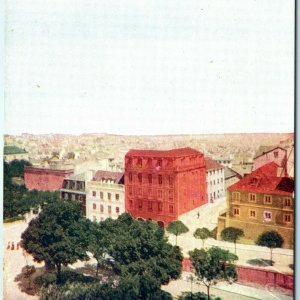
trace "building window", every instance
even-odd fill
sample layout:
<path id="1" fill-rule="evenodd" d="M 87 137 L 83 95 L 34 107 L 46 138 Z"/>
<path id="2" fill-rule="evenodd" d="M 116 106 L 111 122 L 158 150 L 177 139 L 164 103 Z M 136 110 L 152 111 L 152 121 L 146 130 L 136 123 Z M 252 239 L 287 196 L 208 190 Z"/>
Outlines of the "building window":
<path id="1" fill-rule="evenodd" d="M 158 211 L 161 212 L 162 210 L 162 202 L 158 202 Z"/>
<path id="2" fill-rule="evenodd" d="M 158 198 L 160 198 L 161 200 L 162 196 L 162 190 L 158 190 Z"/>
<path id="3" fill-rule="evenodd" d="M 95 211 L 96 207 L 96 204 L 94 202 L 93 204 L 93 208 Z"/>
<path id="4" fill-rule="evenodd" d="M 233 215 L 235 216 L 239 216 L 240 214 L 240 209 L 238 208 L 234 208 L 233 211 Z"/>
<path id="5" fill-rule="evenodd" d="M 132 186 L 129 186 L 129 194 L 132 195 Z"/>
<path id="6" fill-rule="evenodd" d="M 292 218 L 291 214 L 286 214 L 282 215 L 284 216 L 284 222 L 287 223 L 291 223 L 292 219 Z"/>
<path id="7" fill-rule="evenodd" d="M 152 174 L 148 174 L 148 183 L 151 184 L 152 184 Z"/>
<path id="8" fill-rule="evenodd" d="M 131 200 L 129 200 L 129 207 L 132 208 L 133 206 L 133 201 Z"/>
<path id="9" fill-rule="evenodd" d="M 249 217 L 252 218 L 256 218 L 256 210 L 251 209 L 249 212 Z"/>
<path id="10" fill-rule="evenodd" d="M 169 199 L 173 199 L 173 191 L 169 191 Z"/>
<path id="11" fill-rule="evenodd" d="M 142 188 L 138 188 L 138 195 L 141 196 L 142 194 Z"/>
<path id="12" fill-rule="evenodd" d="M 116 213 L 119 214 L 120 210 L 119 211 L 119 207 L 116 207 Z"/>
<path id="13" fill-rule="evenodd" d="M 215 180 L 213 180 L 213 185 L 215 185 Z"/>
<path id="14" fill-rule="evenodd" d="M 272 196 L 268 195 L 265 195 L 264 198 L 264 203 L 267 204 L 272 204 Z"/>
<path id="15" fill-rule="evenodd" d="M 96 191 L 92 191 L 92 196 L 95 197 L 96 197 Z"/>
<path id="16" fill-rule="evenodd" d="M 142 183 L 142 174 L 140 172 L 138 175 L 138 179 L 139 183 Z"/>
<path id="17" fill-rule="evenodd" d="M 158 175 L 158 182 L 161 186 L 162 184 L 162 175 Z"/>
<path id="18" fill-rule="evenodd" d="M 111 214 L 111 206 L 108 206 L 108 213 Z"/>
<path id="19" fill-rule="evenodd" d="M 108 200 L 111 200 L 111 193 L 108 193 Z"/>
<path id="20" fill-rule="evenodd" d="M 103 192 L 100 192 L 100 198 L 102 201 L 104 197 Z"/>
<path id="21" fill-rule="evenodd" d="M 148 190 L 148 197 L 152 197 L 152 189 L 150 187 Z"/>
<path id="22" fill-rule="evenodd" d="M 274 153 L 274 158 L 278 158 L 278 151 L 277 151 L 275 152 Z"/>
<path id="23" fill-rule="evenodd" d="M 235 200 L 240 200 L 240 193 L 238 192 L 233 192 L 232 195 L 232 199 Z"/>
<path id="24" fill-rule="evenodd" d="M 169 176 L 169 186 L 173 186 L 173 177 L 171 176 Z"/>
<path id="25" fill-rule="evenodd" d="M 268 211 L 265 211 L 264 213 L 264 217 L 265 221 L 271 221 L 272 219 L 272 213 Z"/>
<path id="26" fill-rule="evenodd" d="M 129 173 L 129 181 L 132 182 L 132 173 Z"/>
<path id="27" fill-rule="evenodd" d="M 256 194 L 250 193 L 248 197 L 250 198 L 248 198 L 250 202 L 256 202 Z"/>
<path id="28" fill-rule="evenodd" d="M 284 206 L 290 207 L 291 205 L 291 198 L 284 198 Z"/>
<path id="29" fill-rule="evenodd" d="M 148 210 L 151 211 L 152 211 L 152 202 L 150 201 L 148 201 Z"/>
<path id="30" fill-rule="evenodd" d="M 223 178 L 221 178 L 221 183 L 223 183 Z"/>
<path id="31" fill-rule="evenodd" d="M 173 205 L 169 205 L 169 211 L 172 215 L 174 211 Z"/>
<path id="32" fill-rule="evenodd" d="M 118 202 L 119 198 L 119 194 L 115 194 L 115 198 Z"/>
<path id="33" fill-rule="evenodd" d="M 142 159 L 138 159 L 137 165 L 140 167 L 142 167 Z"/>
<path id="34" fill-rule="evenodd" d="M 157 163 L 157 167 L 161 168 L 162 166 L 162 160 L 158 160 Z"/>
<path id="35" fill-rule="evenodd" d="M 212 186 L 212 181 L 210 181 L 210 186 Z"/>
<path id="36" fill-rule="evenodd" d="M 142 209 L 142 200 L 138 200 L 138 208 L 141 209 Z"/>
<path id="37" fill-rule="evenodd" d="M 100 212 L 103 213 L 104 211 L 104 206 L 102 205 L 100 205 Z"/>

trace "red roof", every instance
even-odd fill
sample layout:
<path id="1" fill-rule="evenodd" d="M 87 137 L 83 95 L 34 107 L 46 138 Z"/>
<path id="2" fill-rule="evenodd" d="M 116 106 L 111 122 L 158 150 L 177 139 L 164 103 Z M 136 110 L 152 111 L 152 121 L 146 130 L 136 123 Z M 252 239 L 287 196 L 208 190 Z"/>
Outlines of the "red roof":
<path id="1" fill-rule="evenodd" d="M 111 180 L 118 184 L 123 184 L 124 182 L 124 180 L 123 173 L 119 172 L 104 171 L 100 170 L 98 171 L 97 171 L 92 180 L 93 181 Z"/>
<path id="2" fill-rule="evenodd" d="M 235 191 L 241 191 L 263 193 L 288 195 L 292 195 L 294 191 L 294 182 L 291 178 L 287 177 L 278 177 L 278 166 L 275 162 L 271 162 L 257 169 L 250 174 L 246 176 L 236 183 L 227 188 L 228 190 Z"/>
<path id="3" fill-rule="evenodd" d="M 183 148 L 168 150 L 142 150 L 132 149 L 127 152 L 126 156 L 138 156 L 163 157 L 179 157 L 184 156 L 199 155 L 203 155 L 201 152 L 188 147 L 187 148 Z"/>
<path id="4" fill-rule="evenodd" d="M 222 169 L 225 167 L 223 166 L 214 160 L 208 157 L 205 157 L 206 169 L 207 170 L 211 170 Z"/>

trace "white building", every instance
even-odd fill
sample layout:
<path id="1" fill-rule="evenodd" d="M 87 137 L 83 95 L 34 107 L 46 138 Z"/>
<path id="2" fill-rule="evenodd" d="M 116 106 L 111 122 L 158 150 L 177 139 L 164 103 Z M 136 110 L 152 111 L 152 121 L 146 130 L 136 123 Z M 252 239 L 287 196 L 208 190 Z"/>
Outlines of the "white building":
<path id="1" fill-rule="evenodd" d="M 124 177 L 123 173 L 118 172 L 102 171 L 97 171 L 92 180 L 86 183 L 86 193 L 87 197 L 86 204 L 86 215 L 90 220 L 99 222 L 104 220 L 109 217 L 115 219 L 121 214 L 125 212 L 125 196 L 124 181 Z"/>
<path id="2" fill-rule="evenodd" d="M 214 202 L 214 201 L 223 197 L 226 195 L 225 186 L 225 181 L 224 168 L 222 165 L 215 161 L 210 158 L 206 157 L 205 159 L 206 165 L 206 171 L 207 191 L 208 201 L 210 202 Z"/>

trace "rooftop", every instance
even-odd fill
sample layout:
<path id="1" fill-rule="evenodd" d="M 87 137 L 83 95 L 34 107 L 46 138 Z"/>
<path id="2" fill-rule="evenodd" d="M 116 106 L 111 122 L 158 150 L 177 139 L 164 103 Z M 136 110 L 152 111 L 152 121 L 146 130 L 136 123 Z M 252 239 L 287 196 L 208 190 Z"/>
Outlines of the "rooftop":
<path id="1" fill-rule="evenodd" d="M 16 146 L 4 146 L 4 155 L 15 154 L 29 153 L 24 149 L 22 149 Z"/>
<path id="2" fill-rule="evenodd" d="M 241 175 L 230 168 L 229 167 L 225 167 L 224 172 L 225 179 L 230 178 L 236 176 L 240 178 L 242 178 L 242 176 Z"/>
<path id="3" fill-rule="evenodd" d="M 167 150 L 142 150 L 132 149 L 127 152 L 126 156 L 135 156 L 164 157 L 179 157 L 184 156 L 199 155 L 203 155 L 201 152 L 191 148 L 187 147 L 186 148 L 182 148 Z"/>
<path id="4" fill-rule="evenodd" d="M 124 174 L 120 172 L 104 171 L 101 170 L 97 171 L 92 180 L 93 181 L 111 180 L 115 183 L 118 184 L 123 184 L 124 182 Z"/>
<path id="5" fill-rule="evenodd" d="M 207 170 L 211 170 L 222 169 L 225 167 L 223 166 L 214 160 L 208 157 L 205 157 L 206 169 Z"/>
<path id="6" fill-rule="evenodd" d="M 254 159 L 271 151 L 275 149 L 279 148 L 285 151 L 287 151 L 281 147 L 277 146 L 260 146 L 257 150 L 254 156 Z"/>
<path id="7" fill-rule="evenodd" d="M 244 177 L 239 181 L 228 188 L 228 190 L 235 191 L 241 191 L 263 193 L 278 194 L 287 195 L 291 196 L 294 191 L 294 180 L 288 177 L 278 177 L 278 170 L 279 166 L 274 162 L 271 162 L 257 169 L 250 174 Z"/>

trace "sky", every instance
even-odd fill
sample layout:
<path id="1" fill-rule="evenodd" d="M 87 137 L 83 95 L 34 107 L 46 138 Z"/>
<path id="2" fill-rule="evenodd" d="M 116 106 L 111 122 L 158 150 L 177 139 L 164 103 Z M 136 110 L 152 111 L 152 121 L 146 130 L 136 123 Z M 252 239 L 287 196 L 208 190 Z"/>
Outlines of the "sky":
<path id="1" fill-rule="evenodd" d="M 170 0 L 124 0 L 112 1 L 90 0 L 10 0 L 6 2 L 5 39 L 5 104 L 4 133 L 12 134 L 31 133 L 70 133 L 75 134 L 90 133 L 143 134 L 194 134 L 260 132 L 294 132 L 294 1 L 288 0 L 192 0 L 188 1 Z"/>

